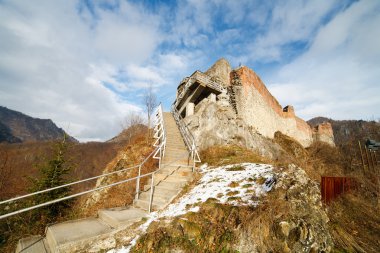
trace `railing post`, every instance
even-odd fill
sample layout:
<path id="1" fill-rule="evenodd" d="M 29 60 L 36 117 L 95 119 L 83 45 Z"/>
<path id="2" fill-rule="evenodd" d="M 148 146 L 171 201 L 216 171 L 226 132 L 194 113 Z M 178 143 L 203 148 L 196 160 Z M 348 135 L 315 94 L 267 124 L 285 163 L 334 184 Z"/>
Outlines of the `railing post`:
<path id="1" fill-rule="evenodd" d="M 154 173 L 152 173 L 151 184 L 150 194 L 149 207 L 149 214 L 152 210 L 152 203 L 153 199 L 154 183 Z"/>
<path id="2" fill-rule="evenodd" d="M 192 170 L 194 173 L 195 169 L 195 144 L 193 139 L 192 152 L 193 166 L 193 170 Z"/>
<path id="3" fill-rule="evenodd" d="M 161 165 L 162 155 L 162 143 L 160 149 L 159 162 L 159 171 L 161 169 Z"/>
<path id="4" fill-rule="evenodd" d="M 141 166 L 142 166 L 140 163 L 138 173 L 138 177 L 136 181 L 136 192 L 135 199 L 138 200 L 139 196 L 140 188 L 139 190 L 140 186 L 140 182 L 141 170 Z"/>

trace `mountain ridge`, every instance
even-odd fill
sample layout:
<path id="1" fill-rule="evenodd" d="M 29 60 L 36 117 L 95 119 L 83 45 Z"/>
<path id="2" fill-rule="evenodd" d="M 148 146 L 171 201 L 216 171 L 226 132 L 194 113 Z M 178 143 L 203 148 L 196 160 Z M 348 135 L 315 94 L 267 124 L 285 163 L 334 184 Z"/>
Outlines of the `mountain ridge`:
<path id="1" fill-rule="evenodd" d="M 18 111 L 13 110 L 3 106 L 0 106 L 0 142 L 15 143 L 38 141 L 54 140 L 62 138 L 66 134 L 69 140 L 73 142 L 78 142 L 75 138 L 70 136 L 61 128 L 57 127 L 55 123 L 50 119 L 46 119 L 34 118 L 23 113 Z"/>

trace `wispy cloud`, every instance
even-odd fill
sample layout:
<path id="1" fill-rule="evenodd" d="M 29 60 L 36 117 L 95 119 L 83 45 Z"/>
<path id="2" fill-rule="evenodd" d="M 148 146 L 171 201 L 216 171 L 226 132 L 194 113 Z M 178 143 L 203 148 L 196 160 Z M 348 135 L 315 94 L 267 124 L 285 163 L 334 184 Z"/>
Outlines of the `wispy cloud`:
<path id="1" fill-rule="evenodd" d="M 0 76 L 1 104 L 34 116 L 51 118 L 60 126 L 68 129 L 71 134 L 80 139 L 103 139 L 111 138 L 120 130 L 119 121 L 130 110 L 141 111 L 137 101 L 126 101 L 118 94 L 132 86 L 118 79 L 118 75 L 128 62 L 138 63 L 147 60 L 160 42 L 156 19 L 159 17 L 141 12 L 141 7 L 121 1 L 116 10 L 104 8 L 101 2 L 91 7 L 83 7 L 78 13 L 78 5 L 71 1 L 56 2 L 46 1 L 29 2 L 19 1 L 1 2 L 0 15 L 1 19 L 0 32 L 1 41 L 0 52 Z M 110 84 L 115 90 L 108 89 Z"/>
<path id="2" fill-rule="evenodd" d="M 0 94 L 1 104 L 37 117 L 49 118 L 81 140 L 104 140 L 112 137 L 120 130 L 119 121 L 131 110 L 143 113 L 140 96 L 150 84 L 167 109 L 174 99 L 177 83 L 196 69 L 205 70 L 218 58 L 225 57 L 236 67 L 240 62 L 255 69 L 269 85 L 270 90 L 285 104 L 294 104 L 303 117 L 322 115 L 338 118 L 365 118 L 372 115 L 379 116 L 374 108 L 379 106 L 377 81 L 379 77 L 379 5 L 376 1 L 257 1 L 245 0 L 239 1 L 213 0 L 209 1 L 185 0 L 170 2 L 112 0 L 96 1 L 49 1 L 45 0 L 27 1 L 0 1 Z"/>
<path id="3" fill-rule="evenodd" d="M 347 9 L 337 15 L 328 23 L 319 30 L 309 49 L 303 54 L 290 63 L 282 67 L 274 79 L 270 90 L 282 101 L 293 103 L 300 108 L 299 112 L 303 117 L 308 118 L 323 115 L 339 119 L 356 118 L 368 119 L 373 117 L 378 117 L 380 87 L 378 83 L 380 76 L 378 69 L 380 65 L 380 34 L 378 27 L 380 23 L 380 4 L 372 1 L 361 1 L 352 5 Z"/>

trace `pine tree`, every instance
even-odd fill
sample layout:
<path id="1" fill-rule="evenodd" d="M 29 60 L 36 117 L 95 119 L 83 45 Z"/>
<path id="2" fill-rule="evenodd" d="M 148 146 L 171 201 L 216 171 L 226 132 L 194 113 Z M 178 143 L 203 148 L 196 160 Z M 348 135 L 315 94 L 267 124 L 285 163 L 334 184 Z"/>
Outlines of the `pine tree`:
<path id="1" fill-rule="evenodd" d="M 62 185 L 68 183 L 67 176 L 71 170 L 71 166 L 67 163 L 66 156 L 68 145 L 65 135 L 63 140 L 55 144 L 54 150 L 53 157 L 44 164 L 40 165 L 39 168 L 40 177 L 37 179 L 32 179 L 32 183 L 33 185 L 31 189 L 32 192 L 38 191 Z M 41 215 L 41 219 L 47 219 L 48 222 L 52 222 L 57 218 L 63 215 L 66 209 L 70 206 L 71 202 L 70 200 L 64 201 L 49 205 L 37 211 Z M 34 199 L 34 203 L 37 204 L 42 203 L 64 197 L 69 195 L 71 191 L 71 187 L 66 187 L 58 189 L 46 193 L 35 195 Z"/>

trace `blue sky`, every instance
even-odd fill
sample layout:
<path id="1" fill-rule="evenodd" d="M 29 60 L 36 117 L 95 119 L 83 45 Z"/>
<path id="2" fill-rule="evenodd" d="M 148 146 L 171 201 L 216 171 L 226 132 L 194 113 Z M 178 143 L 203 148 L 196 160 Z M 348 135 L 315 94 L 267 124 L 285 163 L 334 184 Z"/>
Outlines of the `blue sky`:
<path id="1" fill-rule="evenodd" d="M 174 100 L 176 87 L 181 79 L 197 70 L 204 71 L 218 59 L 224 57 L 234 66 L 245 65 L 255 70 L 282 105 L 293 104 L 297 115 L 307 120 L 316 116 L 325 116 L 337 119 L 379 119 L 380 70 L 380 1 L 375 0 L 359 1 L 340 0 L 334 1 L 288 1 L 220 0 L 146 1 L 101 0 L 97 1 L 3 0 L 0 4 L 0 104 L 36 117 L 49 118 L 81 141 L 110 139 L 121 130 L 120 124 L 129 112 L 144 113 L 141 96 L 150 84 L 167 110 Z"/>

